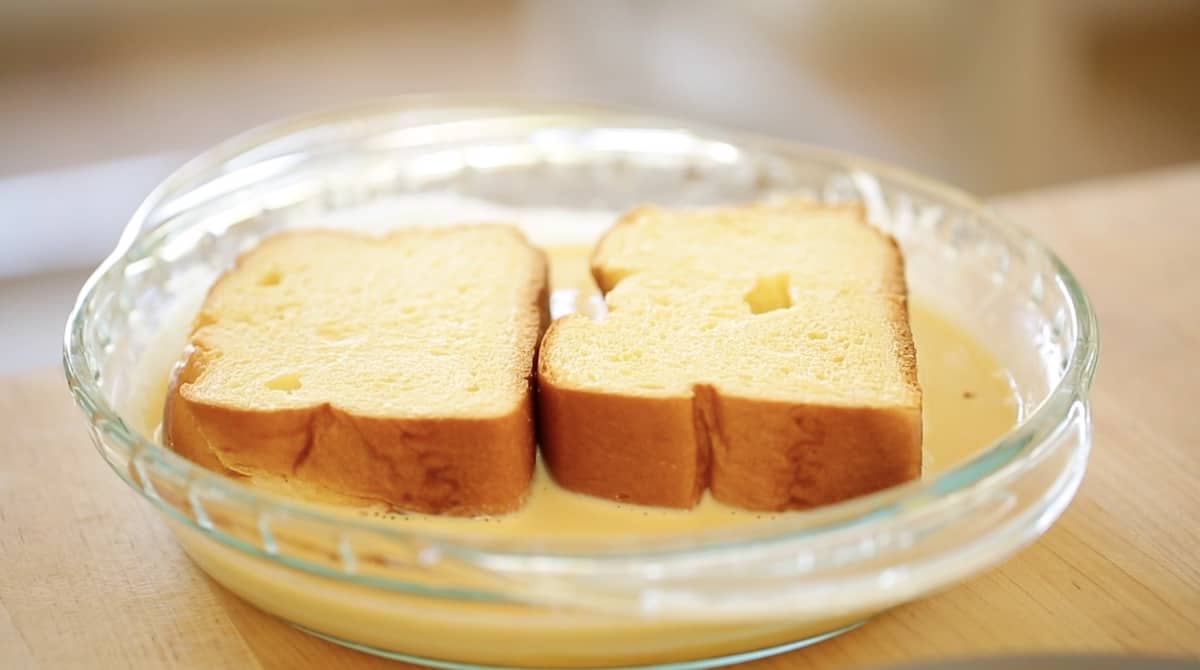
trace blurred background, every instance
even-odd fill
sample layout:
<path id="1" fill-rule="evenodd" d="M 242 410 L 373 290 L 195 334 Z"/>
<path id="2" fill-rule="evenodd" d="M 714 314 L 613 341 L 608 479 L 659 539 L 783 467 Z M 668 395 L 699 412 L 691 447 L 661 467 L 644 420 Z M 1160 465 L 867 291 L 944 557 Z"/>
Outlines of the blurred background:
<path id="1" fill-rule="evenodd" d="M 83 278 L 113 245 L 124 222 L 147 190 L 190 155 L 236 132 L 278 117 L 365 99 L 417 92 L 456 91 L 580 99 L 621 104 L 842 148 L 898 162 L 988 196 L 1200 160 L 1200 2 L 1189 0 L 953 0 L 852 2 L 779 0 L 471 0 L 344 1 L 290 0 L 0 0 L 0 372 L 57 361 L 61 324 Z"/>

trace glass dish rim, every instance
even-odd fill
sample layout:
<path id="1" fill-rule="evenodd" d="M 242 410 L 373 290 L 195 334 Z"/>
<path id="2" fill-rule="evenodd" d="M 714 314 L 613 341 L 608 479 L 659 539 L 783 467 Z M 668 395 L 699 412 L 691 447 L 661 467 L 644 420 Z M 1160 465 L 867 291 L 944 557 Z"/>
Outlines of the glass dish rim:
<path id="1" fill-rule="evenodd" d="M 223 497 L 251 505 L 258 512 L 330 525 L 341 531 L 362 531 L 395 540 L 426 540 L 471 556 L 582 559 L 618 559 L 734 548 L 796 540 L 859 525 L 933 504 L 950 496 L 991 486 L 1000 486 L 1040 460 L 1038 448 L 1071 427 L 1073 407 L 1090 389 L 1099 353 L 1096 318 L 1089 299 L 1067 266 L 1035 237 L 965 191 L 889 163 L 851 153 L 617 106 L 518 98 L 447 95 L 421 95 L 370 101 L 282 119 L 253 128 L 203 151 L 164 179 L 148 194 L 127 223 L 114 251 L 101 263 L 84 284 L 67 321 L 64 339 L 63 364 L 70 390 L 94 429 L 129 453 L 124 469 L 101 447 L 102 455 L 124 481 L 176 520 L 216 535 L 133 479 L 128 466 L 138 457 L 147 457 L 187 481 L 215 488 Z M 334 515 L 312 503 L 258 490 L 201 468 L 130 427 L 106 399 L 96 380 L 82 339 L 88 305 L 102 279 L 133 250 L 151 213 L 197 174 L 298 133 L 370 117 L 418 112 L 448 113 L 465 111 L 482 113 L 466 119 L 474 122 L 544 118 L 571 118 L 599 128 L 618 120 L 622 128 L 674 128 L 701 137 L 716 137 L 739 146 L 769 146 L 790 156 L 810 156 L 918 186 L 977 214 L 988 225 L 1011 235 L 1043 258 L 1066 293 L 1075 336 L 1070 345 L 1067 365 L 1056 384 L 1028 416 L 974 457 L 934 477 L 825 507 L 813 513 L 848 512 L 833 522 L 761 533 L 775 521 L 667 538 L 638 537 L 632 544 L 615 541 L 599 547 L 567 539 L 547 537 L 500 540 L 489 537 L 426 533 L 396 527 L 394 522 Z M 221 540 L 244 551 L 249 547 L 231 537 Z"/>

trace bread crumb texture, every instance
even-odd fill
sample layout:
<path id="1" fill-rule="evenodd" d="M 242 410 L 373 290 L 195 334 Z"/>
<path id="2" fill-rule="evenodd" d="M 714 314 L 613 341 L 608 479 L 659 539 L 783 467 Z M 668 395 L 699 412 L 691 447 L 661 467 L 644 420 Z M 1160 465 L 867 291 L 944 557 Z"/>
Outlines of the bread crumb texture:
<path id="1" fill-rule="evenodd" d="M 515 228 L 503 225 L 479 225 L 432 229 L 404 229 L 384 238 L 327 230 L 292 231 L 268 239 L 246 254 L 213 286 L 195 323 L 188 355 L 168 399 L 166 428 L 174 448 L 211 468 L 290 485 L 306 494 L 421 511 L 469 514 L 504 512 L 519 507 L 528 486 L 534 458 L 531 377 L 537 341 L 546 321 L 546 262 Z"/>
<path id="2" fill-rule="evenodd" d="M 675 212 L 650 206 L 627 213 L 602 240 L 592 258 L 593 273 L 605 294 L 609 313 L 601 320 L 574 315 L 555 321 L 542 346 L 539 370 L 543 449 L 555 478 L 567 488 L 637 503 L 692 507 L 707 488 L 723 502 L 753 509 L 778 510 L 805 508 L 854 497 L 920 476 L 921 396 L 907 311 L 903 259 L 893 239 L 867 223 L 860 208 L 792 201 L 781 205 Z"/>

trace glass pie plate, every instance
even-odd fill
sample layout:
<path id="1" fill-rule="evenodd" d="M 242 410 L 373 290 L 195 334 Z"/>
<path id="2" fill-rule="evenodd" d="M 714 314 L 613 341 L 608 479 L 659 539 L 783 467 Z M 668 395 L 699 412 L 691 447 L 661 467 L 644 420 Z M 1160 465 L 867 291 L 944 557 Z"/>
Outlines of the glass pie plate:
<path id="1" fill-rule="evenodd" d="M 155 189 L 136 212 L 114 252 L 86 283 L 66 328 L 65 368 L 71 390 L 90 423 L 91 438 L 117 474 L 161 511 L 196 564 L 247 601 L 314 634 L 372 653 L 443 667 L 606 667 L 640 665 L 704 668 L 795 649 L 847 630 L 877 613 L 993 567 L 1044 532 L 1069 503 L 1084 474 L 1090 442 L 1088 391 L 1098 354 L 1095 317 L 1069 270 L 1040 244 L 970 196 L 934 181 L 860 157 L 631 112 L 578 105 L 430 97 L 369 104 L 277 123 L 224 142 L 187 164 Z M 1011 374 L 1019 424 L 975 457 L 937 476 L 825 508 L 727 528 L 651 538 L 488 538 L 418 531 L 379 518 L 349 514 L 259 490 L 201 469 L 166 449 L 133 415 L 163 382 L 145 371 L 163 368 L 163 338 L 181 343 L 205 289 L 243 251 L 272 231 L 304 225 L 354 225 L 359 213 L 405 195 L 450 193 L 511 207 L 618 211 L 636 204 L 694 205 L 750 201 L 800 193 L 826 201 L 863 201 L 872 222 L 896 236 L 906 255 L 910 290 L 977 337 Z M 595 236 L 564 221 L 543 231 L 552 242 Z"/>

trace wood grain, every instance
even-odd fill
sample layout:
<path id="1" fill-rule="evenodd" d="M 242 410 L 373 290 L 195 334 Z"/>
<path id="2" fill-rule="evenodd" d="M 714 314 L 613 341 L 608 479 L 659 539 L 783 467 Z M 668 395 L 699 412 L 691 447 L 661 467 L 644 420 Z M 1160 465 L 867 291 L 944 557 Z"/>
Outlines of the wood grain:
<path id="1" fill-rule="evenodd" d="M 1102 357 L 1094 393 L 1095 446 L 1087 478 L 1064 518 L 1038 542 L 1001 567 L 935 596 L 890 612 L 858 630 L 813 648 L 756 663 L 762 668 L 820 670 L 953 655 L 1042 650 L 1134 651 L 1200 656 L 1200 451 L 1200 381 L 1200 206 L 1200 165 L 1172 171 L 1013 197 L 996 203 L 1010 218 L 1035 230 L 1074 269 L 1093 299 L 1101 322 Z M 328 670 L 402 667 L 311 638 L 237 600 L 198 571 L 176 545 L 156 513 L 121 483 L 94 452 L 57 368 L 0 380 L 0 541 L 0 668 L 287 668 Z"/>

